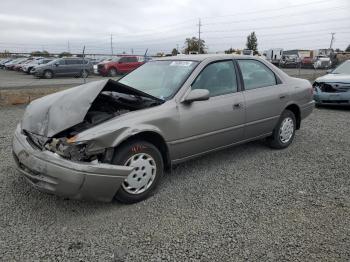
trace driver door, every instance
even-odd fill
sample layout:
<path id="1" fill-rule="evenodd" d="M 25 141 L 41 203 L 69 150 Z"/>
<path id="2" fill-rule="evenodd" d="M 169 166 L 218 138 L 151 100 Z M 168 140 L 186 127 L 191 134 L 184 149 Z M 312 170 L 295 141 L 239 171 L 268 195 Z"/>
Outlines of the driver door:
<path id="1" fill-rule="evenodd" d="M 181 139 L 172 142 L 173 155 L 179 160 L 233 144 L 239 141 L 243 138 L 244 124 L 245 117 L 244 100 L 242 93 L 238 91 L 238 87 L 235 67 L 232 60 L 226 60 L 209 64 L 200 73 L 192 85 L 191 89 L 206 89 L 210 91 L 210 96 L 209 100 L 203 101 L 197 101 L 190 103 L 179 103 L 179 136 Z"/>

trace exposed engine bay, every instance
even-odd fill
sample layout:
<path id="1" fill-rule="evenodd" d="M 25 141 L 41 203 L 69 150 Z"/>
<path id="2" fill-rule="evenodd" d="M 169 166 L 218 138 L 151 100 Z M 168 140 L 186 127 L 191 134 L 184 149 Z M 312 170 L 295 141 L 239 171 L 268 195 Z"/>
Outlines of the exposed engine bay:
<path id="1" fill-rule="evenodd" d="M 74 125 L 59 132 L 51 137 L 36 134 L 27 130 L 23 130 L 27 135 L 32 145 L 42 150 L 45 149 L 55 153 L 65 158 L 77 161 L 102 161 L 106 150 L 88 155 L 86 148 L 88 147 L 88 143 L 76 143 L 75 140 L 77 134 L 92 127 L 129 112 L 143 109 L 159 105 L 163 103 L 164 101 L 146 94 L 127 86 L 123 86 L 114 81 L 110 80 L 107 84 L 95 98 L 91 104 L 84 103 L 89 107 L 82 121 Z M 65 122 L 64 115 L 63 115 L 59 121 Z M 56 120 L 53 124 L 57 124 Z"/>

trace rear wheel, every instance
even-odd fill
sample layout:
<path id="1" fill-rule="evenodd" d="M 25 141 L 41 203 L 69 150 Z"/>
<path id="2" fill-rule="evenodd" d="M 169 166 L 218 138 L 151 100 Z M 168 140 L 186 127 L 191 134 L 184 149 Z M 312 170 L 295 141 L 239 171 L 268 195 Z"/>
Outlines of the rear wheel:
<path id="1" fill-rule="evenodd" d="M 51 70 L 47 70 L 45 71 L 44 72 L 44 78 L 49 79 L 53 78 L 53 72 Z"/>
<path id="2" fill-rule="evenodd" d="M 293 140 L 295 135 L 296 125 L 296 119 L 294 113 L 289 110 L 285 110 L 282 114 L 273 132 L 272 136 L 270 136 L 267 140 L 269 144 L 270 147 L 278 149 L 282 149 L 287 147 L 291 144 Z"/>
<path id="3" fill-rule="evenodd" d="M 112 77 L 116 77 L 118 73 L 118 72 L 115 68 L 111 68 L 108 72 L 109 76 Z"/>
<path id="4" fill-rule="evenodd" d="M 163 174 L 163 161 L 161 153 L 154 145 L 142 140 L 133 140 L 135 141 L 126 142 L 116 150 L 112 163 L 118 165 L 130 166 L 134 168 L 133 170 L 123 182 L 120 188 L 116 194 L 115 199 L 124 203 L 133 203 L 141 201 L 149 197 L 156 187 Z"/>

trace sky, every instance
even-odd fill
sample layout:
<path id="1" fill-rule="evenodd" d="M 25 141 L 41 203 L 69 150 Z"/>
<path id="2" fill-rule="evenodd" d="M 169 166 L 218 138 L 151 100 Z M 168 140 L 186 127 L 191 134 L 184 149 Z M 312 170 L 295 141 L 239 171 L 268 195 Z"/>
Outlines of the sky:
<path id="1" fill-rule="evenodd" d="M 223 0 L 219 1 L 207 0 L 134 0 L 127 1 L 117 0 L 92 1 L 88 0 L 61 0 L 57 1 L 43 0 L 12 0 L 10 1 L 1 1 L 0 16 L 0 51 L 7 50 L 14 52 L 30 52 L 36 50 L 44 50 L 57 53 L 67 51 L 74 53 L 81 53 L 84 45 L 87 53 L 96 53 L 111 54 L 111 37 L 112 39 L 113 53 L 124 53 L 144 54 L 147 48 L 150 55 L 159 52 L 170 53 L 173 48 L 183 49 L 185 39 L 194 36 L 198 37 L 199 25 L 201 19 L 201 38 L 205 40 L 209 52 L 221 52 L 231 47 L 241 49 L 245 47 L 247 35 L 255 30 L 258 41 L 258 49 L 262 51 L 270 48 L 297 49 L 313 49 L 326 48 L 330 47 L 331 32 L 335 33 L 333 47 L 344 50 L 350 43 L 350 0 Z"/>

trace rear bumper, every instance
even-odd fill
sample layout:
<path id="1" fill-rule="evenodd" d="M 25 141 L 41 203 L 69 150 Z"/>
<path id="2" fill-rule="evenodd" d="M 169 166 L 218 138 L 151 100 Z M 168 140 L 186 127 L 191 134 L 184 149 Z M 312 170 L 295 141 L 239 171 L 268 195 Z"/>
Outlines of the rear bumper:
<path id="1" fill-rule="evenodd" d="M 96 164 L 81 162 L 74 162 L 63 158 L 54 153 L 45 150 L 43 151 L 33 148 L 29 143 L 26 136 L 22 133 L 19 125 L 15 133 L 13 141 L 13 153 L 18 169 L 32 186 L 43 192 L 49 193 L 74 199 L 86 199 L 102 201 L 111 201 L 122 183 L 133 169 L 129 167 L 112 165 L 100 163 Z"/>
<path id="2" fill-rule="evenodd" d="M 314 99 L 317 105 L 350 105 L 350 92 L 338 93 L 330 93 L 318 92 L 314 92 Z"/>
<path id="3" fill-rule="evenodd" d="M 312 112 L 315 106 L 315 101 L 313 100 L 308 103 L 304 105 L 300 108 L 301 119 L 303 119 L 310 115 Z"/>

